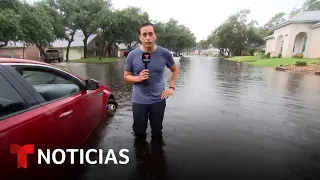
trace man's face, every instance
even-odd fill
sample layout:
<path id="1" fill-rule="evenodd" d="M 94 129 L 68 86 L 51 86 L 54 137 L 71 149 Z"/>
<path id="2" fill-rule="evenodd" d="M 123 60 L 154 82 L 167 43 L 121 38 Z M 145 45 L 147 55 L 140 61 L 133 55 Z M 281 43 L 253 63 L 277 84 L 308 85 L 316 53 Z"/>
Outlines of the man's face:
<path id="1" fill-rule="evenodd" d="M 156 32 L 155 34 L 154 30 L 152 26 L 145 26 L 140 29 L 140 40 L 143 46 L 149 48 L 154 46 L 156 38 Z"/>

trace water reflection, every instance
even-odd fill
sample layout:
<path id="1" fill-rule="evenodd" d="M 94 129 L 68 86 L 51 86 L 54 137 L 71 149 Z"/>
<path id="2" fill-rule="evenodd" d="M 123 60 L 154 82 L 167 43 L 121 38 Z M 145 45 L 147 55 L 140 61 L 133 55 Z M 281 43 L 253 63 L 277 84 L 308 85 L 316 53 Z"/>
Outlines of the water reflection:
<path id="1" fill-rule="evenodd" d="M 224 178 L 237 179 L 320 179 L 320 161 L 319 155 L 320 147 L 320 77 L 314 76 L 276 71 L 272 68 L 263 68 L 216 58 L 193 56 L 182 59 L 179 64 L 180 73 L 175 93 L 167 101 L 167 108 L 165 113 L 163 134 L 166 146 L 153 146 L 150 139 L 139 143 L 133 138 L 132 129 L 131 86 L 123 83 L 123 72 L 124 60 L 120 60 L 114 63 L 82 65 L 71 63 L 68 68 L 81 77 L 95 78 L 110 87 L 119 102 L 119 109 L 116 116 L 102 121 L 88 141 L 88 147 L 94 148 L 113 149 L 129 148 L 130 164 L 123 166 L 105 166 L 93 165 L 80 169 L 83 179 L 170 179 L 198 179 L 205 176 L 207 179 Z M 167 86 L 170 80 L 171 70 L 165 70 L 165 75 Z"/>
<path id="2" fill-rule="evenodd" d="M 161 139 L 152 139 L 150 143 L 150 144 L 144 139 L 142 139 L 136 138 L 134 142 L 134 149 L 135 153 L 136 165 L 134 172 L 131 178 L 130 177 L 131 180 L 152 179 L 156 180 L 157 179 L 170 179 L 170 178 L 167 173 L 167 161 L 165 152 L 163 149 L 164 144 L 165 146 L 165 142 Z"/>

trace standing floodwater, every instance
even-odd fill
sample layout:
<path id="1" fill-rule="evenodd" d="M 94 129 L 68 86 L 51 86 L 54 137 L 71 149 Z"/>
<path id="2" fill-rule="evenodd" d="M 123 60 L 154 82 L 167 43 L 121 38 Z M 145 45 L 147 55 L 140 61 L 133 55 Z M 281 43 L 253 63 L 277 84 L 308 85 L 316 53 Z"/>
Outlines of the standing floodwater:
<path id="1" fill-rule="evenodd" d="M 179 65 L 180 73 L 175 92 L 167 101 L 167 108 L 164 121 L 164 142 L 150 142 L 150 128 L 148 128 L 148 138 L 146 142 L 135 141 L 132 131 L 131 87 L 123 83 L 123 73 L 124 59 L 108 64 L 78 64 L 70 63 L 66 69 L 84 78 L 90 77 L 98 80 L 111 88 L 119 102 L 119 108 L 115 117 L 102 121 L 87 141 L 86 146 L 90 148 L 114 149 L 116 151 L 123 148 L 129 149 L 130 164 L 124 165 L 93 165 L 73 168 L 69 174 L 76 176 L 80 179 L 166 179 L 253 179 L 257 180 L 298 179 L 320 179 L 320 77 L 316 76 L 274 71 L 272 68 L 261 68 L 224 60 L 195 56 L 182 59 Z M 170 77 L 170 71 L 166 70 L 168 82 Z"/>

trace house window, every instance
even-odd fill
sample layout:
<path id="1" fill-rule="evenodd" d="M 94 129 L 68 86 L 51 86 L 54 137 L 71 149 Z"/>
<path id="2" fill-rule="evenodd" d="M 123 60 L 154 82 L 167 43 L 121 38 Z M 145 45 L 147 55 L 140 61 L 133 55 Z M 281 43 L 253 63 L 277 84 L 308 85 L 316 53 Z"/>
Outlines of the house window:
<path id="1" fill-rule="evenodd" d="M 280 53 L 282 53 L 284 41 L 282 40 L 280 49 Z"/>

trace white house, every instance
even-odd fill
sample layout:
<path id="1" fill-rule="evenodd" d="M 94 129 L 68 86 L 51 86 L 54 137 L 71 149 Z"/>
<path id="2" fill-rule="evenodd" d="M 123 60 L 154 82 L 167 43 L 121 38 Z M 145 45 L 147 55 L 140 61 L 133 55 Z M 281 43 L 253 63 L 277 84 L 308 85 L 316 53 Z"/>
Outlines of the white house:
<path id="1" fill-rule="evenodd" d="M 282 23 L 279 24 L 272 28 L 274 32 L 273 34 L 264 38 L 266 41 L 266 53 L 270 52 L 277 56 L 281 52 L 283 57 L 291 57 L 296 54 L 302 53 L 305 58 L 320 58 L 320 11 L 307 11 L 299 14 Z"/>

